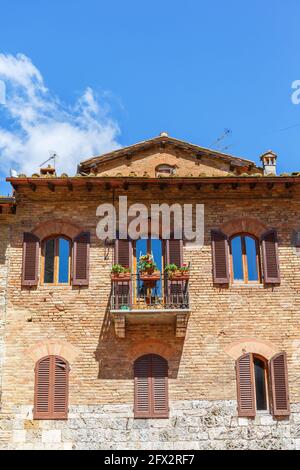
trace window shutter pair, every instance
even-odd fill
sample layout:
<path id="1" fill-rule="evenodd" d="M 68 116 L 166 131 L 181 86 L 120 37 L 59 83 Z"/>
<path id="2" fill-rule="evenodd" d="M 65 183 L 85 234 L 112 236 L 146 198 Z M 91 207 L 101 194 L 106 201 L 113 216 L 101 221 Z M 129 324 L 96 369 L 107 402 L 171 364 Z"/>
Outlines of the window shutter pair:
<path id="1" fill-rule="evenodd" d="M 216 230 L 212 230 L 211 234 L 212 246 L 213 276 L 214 284 L 219 285 L 229 284 L 230 280 L 229 251 L 229 244 L 228 237 L 223 232 Z M 278 249 L 277 230 L 270 230 L 263 235 L 261 239 L 262 255 L 262 265 L 263 269 L 264 283 L 268 285 L 273 284 L 280 284 L 280 275 L 278 253 Z"/>
<path id="2" fill-rule="evenodd" d="M 23 253 L 22 276 L 22 286 L 37 286 L 39 274 L 39 251 L 40 241 L 38 237 L 31 233 L 24 233 L 23 238 Z M 90 232 L 83 232 L 74 239 L 73 244 L 73 258 L 72 262 L 73 272 L 73 277 L 72 284 L 82 286 L 89 284 L 89 259 L 90 237 Z"/>
<path id="3" fill-rule="evenodd" d="M 68 409 L 68 388 L 69 366 L 65 360 L 57 356 L 49 356 L 42 359 L 37 363 L 35 371 L 35 388 L 34 411 L 34 419 L 67 419 Z"/>
<path id="4" fill-rule="evenodd" d="M 134 414 L 135 418 L 168 418 L 169 413 L 168 400 L 168 364 L 166 360 L 160 356 L 153 354 L 148 354 L 137 359 L 134 364 L 134 385 L 135 389 L 134 398 Z"/>
<path id="5" fill-rule="evenodd" d="M 269 374 L 270 378 L 269 382 L 271 401 L 272 413 L 274 417 L 287 416 L 290 414 L 288 383 L 287 364 L 286 353 L 283 352 L 276 355 L 269 360 Z M 255 396 L 255 385 L 254 372 L 253 355 L 251 352 L 240 357 L 236 362 L 237 388 L 238 416 L 243 417 L 255 417 L 256 413 Z"/>

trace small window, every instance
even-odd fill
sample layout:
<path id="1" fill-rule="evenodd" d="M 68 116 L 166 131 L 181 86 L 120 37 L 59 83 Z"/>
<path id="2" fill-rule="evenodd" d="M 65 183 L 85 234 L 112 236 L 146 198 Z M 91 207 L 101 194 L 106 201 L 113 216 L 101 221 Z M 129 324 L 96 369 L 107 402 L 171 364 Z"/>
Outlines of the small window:
<path id="1" fill-rule="evenodd" d="M 164 176 L 175 174 L 175 167 L 167 164 L 161 164 L 156 167 L 156 176 Z"/>
<path id="2" fill-rule="evenodd" d="M 69 365 L 64 359 L 58 356 L 50 355 L 52 356 L 47 356 L 38 361 L 35 368 L 35 386 L 34 409 L 34 419 L 67 419 L 68 409 L 68 391 Z"/>
<path id="3" fill-rule="evenodd" d="M 169 413 L 168 404 L 168 364 L 166 360 L 158 355 L 152 354 L 148 354 L 138 358 L 134 364 L 134 385 L 135 389 L 134 394 L 134 414 L 135 418 L 168 418 Z"/>
<path id="4" fill-rule="evenodd" d="M 50 238 L 44 241 L 43 248 L 42 279 L 45 284 L 69 284 L 70 280 L 70 269 L 71 247 L 71 242 L 67 238 L 61 237 L 53 237 L 55 238 Z"/>
<path id="5" fill-rule="evenodd" d="M 237 395 L 238 413 L 240 417 L 249 417 L 254 418 L 257 411 L 263 411 L 270 410 L 274 417 L 284 416 L 288 416 L 290 412 L 287 365 L 287 358 L 285 352 L 281 352 L 272 357 L 268 362 L 266 358 L 253 353 L 246 353 L 239 357 L 236 362 L 237 386 Z"/>
<path id="6" fill-rule="evenodd" d="M 233 282 L 250 283 L 257 283 L 261 281 L 261 277 L 259 247 L 259 243 L 257 239 L 250 235 L 242 234 L 233 237 L 230 242 L 231 268 L 231 276 Z"/>

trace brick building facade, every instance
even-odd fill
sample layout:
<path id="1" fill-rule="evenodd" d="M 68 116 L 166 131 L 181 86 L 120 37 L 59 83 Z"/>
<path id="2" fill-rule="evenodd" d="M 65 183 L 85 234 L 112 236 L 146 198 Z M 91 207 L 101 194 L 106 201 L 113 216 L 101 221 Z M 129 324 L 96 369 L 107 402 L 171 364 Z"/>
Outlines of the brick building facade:
<path id="1" fill-rule="evenodd" d="M 263 169 L 251 162 L 176 140 L 163 133 L 159 137 L 80 163 L 77 176 L 57 175 L 50 168 L 30 177 L 23 175 L 9 179 L 14 189 L 14 198 L 1 198 L 0 253 L 0 370 L 1 376 L 0 447 L 19 449 L 294 449 L 300 448 L 300 287 L 300 237 L 300 179 L 297 174 L 276 176 L 276 155 L 270 152 L 262 156 Z M 119 195 L 128 197 L 128 205 L 139 202 L 150 208 L 151 203 L 204 204 L 204 246 L 183 240 L 166 254 L 163 241 L 161 272 L 166 264 L 175 260 L 190 265 L 189 281 L 172 281 L 163 274 L 160 280 L 141 291 L 136 267 L 139 255 L 135 242 L 129 242 L 130 281 L 111 282 L 111 268 L 125 253 L 117 254 L 117 242 L 103 242 L 96 236 L 97 207 L 104 202 L 118 206 Z M 63 270 L 54 239 L 68 240 L 70 251 L 68 273 Z M 49 266 L 48 250 L 57 250 L 54 273 Z"/>

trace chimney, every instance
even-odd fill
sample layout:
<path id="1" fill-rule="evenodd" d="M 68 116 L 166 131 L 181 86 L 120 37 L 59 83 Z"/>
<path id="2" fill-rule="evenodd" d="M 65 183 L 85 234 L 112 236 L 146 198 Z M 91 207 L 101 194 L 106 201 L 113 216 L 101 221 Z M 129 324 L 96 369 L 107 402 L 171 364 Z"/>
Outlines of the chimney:
<path id="1" fill-rule="evenodd" d="M 48 167 L 40 168 L 40 175 L 43 176 L 56 176 L 56 172 L 55 168 L 50 165 L 46 166 Z"/>
<path id="2" fill-rule="evenodd" d="M 263 165 L 264 175 L 264 176 L 268 176 L 271 175 L 276 176 L 276 166 L 277 156 L 273 151 L 269 151 L 261 155 L 260 159 Z"/>

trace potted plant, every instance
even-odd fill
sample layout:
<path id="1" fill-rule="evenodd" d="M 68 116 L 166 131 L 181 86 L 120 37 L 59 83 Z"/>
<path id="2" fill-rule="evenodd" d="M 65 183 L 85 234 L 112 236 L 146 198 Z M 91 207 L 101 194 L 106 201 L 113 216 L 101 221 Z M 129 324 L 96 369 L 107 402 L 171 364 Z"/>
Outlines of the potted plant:
<path id="1" fill-rule="evenodd" d="M 160 280 L 160 272 L 157 268 L 157 266 L 153 259 L 153 255 L 147 254 L 141 256 L 138 263 L 139 274 L 140 280 L 145 281 L 155 282 L 159 280 Z"/>
<path id="2" fill-rule="evenodd" d="M 112 267 L 111 272 L 111 280 L 114 282 L 123 281 L 127 281 L 131 279 L 131 272 L 130 268 L 126 267 L 121 266 L 123 265 L 118 264 L 114 264 Z"/>
<path id="3" fill-rule="evenodd" d="M 170 279 L 172 280 L 183 281 L 189 280 L 189 272 L 190 270 L 189 265 L 185 264 L 178 268 L 176 264 L 169 264 L 165 266 L 165 271 Z"/>

